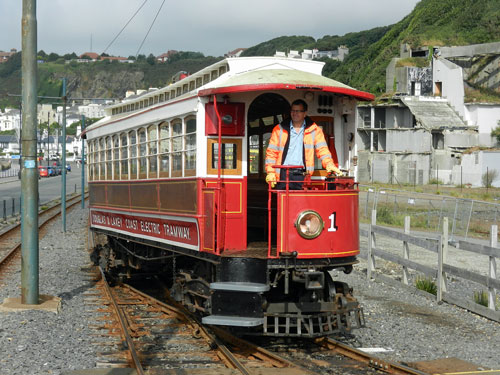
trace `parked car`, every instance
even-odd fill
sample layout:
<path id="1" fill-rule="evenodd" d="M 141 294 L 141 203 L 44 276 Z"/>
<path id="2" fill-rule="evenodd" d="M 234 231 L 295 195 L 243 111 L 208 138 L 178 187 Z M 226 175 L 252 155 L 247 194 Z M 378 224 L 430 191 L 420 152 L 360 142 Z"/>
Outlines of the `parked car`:
<path id="1" fill-rule="evenodd" d="M 69 172 L 71 172 L 71 165 L 69 164 L 66 165 L 66 170 Z"/>
<path id="2" fill-rule="evenodd" d="M 38 168 L 39 176 L 42 177 L 49 177 L 49 172 L 48 167 L 43 166 L 39 166 Z"/>
<path id="3" fill-rule="evenodd" d="M 50 167 L 46 167 L 48 171 L 49 175 L 49 177 L 54 176 L 56 176 L 57 175 L 55 169 L 53 167 L 49 166 Z"/>

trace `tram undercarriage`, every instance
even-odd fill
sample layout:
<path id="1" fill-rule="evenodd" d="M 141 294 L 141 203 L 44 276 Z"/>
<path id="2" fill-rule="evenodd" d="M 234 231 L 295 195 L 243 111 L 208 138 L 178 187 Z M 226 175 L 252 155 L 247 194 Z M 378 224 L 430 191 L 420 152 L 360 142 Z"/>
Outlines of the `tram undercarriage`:
<path id="1" fill-rule="evenodd" d="M 168 286 L 172 297 L 200 316 L 204 324 L 231 326 L 237 332 L 250 335 L 312 337 L 348 332 L 352 329 L 364 326 L 363 311 L 348 284 L 333 279 L 330 271 L 337 268 L 349 274 L 356 259 L 343 258 L 341 263 L 335 263 L 335 259 L 300 260 L 290 254 L 283 258 L 270 260 L 237 256 L 208 258 L 197 253 L 164 248 L 131 240 L 102 234 L 98 235 L 101 240 L 91 255 L 92 260 L 117 279 L 122 280 L 141 274 L 158 276 Z"/>

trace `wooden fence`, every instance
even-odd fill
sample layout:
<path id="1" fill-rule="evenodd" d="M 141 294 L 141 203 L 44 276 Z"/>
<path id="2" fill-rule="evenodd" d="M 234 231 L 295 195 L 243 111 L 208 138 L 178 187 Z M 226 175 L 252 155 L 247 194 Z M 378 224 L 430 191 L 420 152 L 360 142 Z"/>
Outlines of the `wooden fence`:
<path id="1" fill-rule="evenodd" d="M 402 266 L 402 283 L 408 286 L 410 269 L 415 270 L 435 280 L 437 285 L 437 293 L 436 298 L 438 302 L 442 301 L 454 304 L 495 321 L 500 322 L 500 311 L 496 311 L 496 292 L 500 287 L 500 281 L 497 277 L 496 264 L 496 259 L 500 257 L 500 250 L 497 246 L 497 225 L 492 226 L 490 246 L 482 245 L 465 241 L 459 241 L 459 249 L 480 255 L 489 256 L 489 264 L 488 277 L 447 263 L 449 249 L 448 226 L 448 218 L 444 218 L 442 233 L 435 238 L 422 238 L 410 234 L 410 216 L 405 217 L 405 226 L 404 231 L 376 225 L 376 211 L 372 210 L 372 223 L 367 231 L 361 230 L 360 233 L 368 237 L 367 270 L 367 275 L 369 279 L 376 277 L 386 281 L 394 281 L 386 276 L 376 272 L 376 256 Z M 452 294 L 448 292 L 447 283 L 447 276 L 453 276 L 480 284 L 488 290 L 488 308 L 474 302 Z M 419 263 L 410 259 L 410 245 L 414 245 L 421 249 L 432 252 L 437 253 L 437 263 L 431 266 Z M 397 255 L 377 247 L 377 235 L 383 236 L 402 241 L 402 256 Z"/>

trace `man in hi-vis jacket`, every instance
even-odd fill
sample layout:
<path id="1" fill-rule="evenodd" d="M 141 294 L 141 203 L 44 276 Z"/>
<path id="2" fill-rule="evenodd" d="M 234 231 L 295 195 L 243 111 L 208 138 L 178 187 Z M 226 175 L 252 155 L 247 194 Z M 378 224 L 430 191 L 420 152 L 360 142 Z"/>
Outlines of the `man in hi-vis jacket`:
<path id="1" fill-rule="evenodd" d="M 286 170 L 272 167 L 274 165 L 286 165 L 301 166 L 301 168 L 296 168 L 289 170 L 289 180 L 295 182 L 290 182 L 289 189 L 296 190 L 302 189 L 302 185 L 306 174 L 312 175 L 314 168 L 314 151 L 328 173 L 332 173 L 341 176 L 342 172 L 336 167 L 334 163 L 326 142 L 322 129 L 307 116 L 307 103 L 300 99 L 293 101 L 291 108 L 291 120 L 285 120 L 274 127 L 266 153 L 265 166 L 267 175 L 266 182 L 271 184 L 271 187 L 280 190 L 286 189 Z"/>

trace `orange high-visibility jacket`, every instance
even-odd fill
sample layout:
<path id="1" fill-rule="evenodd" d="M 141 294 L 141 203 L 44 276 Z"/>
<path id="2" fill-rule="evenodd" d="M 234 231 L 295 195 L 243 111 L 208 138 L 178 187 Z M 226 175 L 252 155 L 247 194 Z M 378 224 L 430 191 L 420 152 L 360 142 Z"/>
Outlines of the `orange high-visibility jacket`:
<path id="1" fill-rule="evenodd" d="M 322 163 L 325 168 L 328 163 L 333 163 L 332 157 L 327 145 L 322 129 L 307 116 L 305 120 L 303 159 L 306 171 L 310 176 L 314 171 L 314 150 L 316 150 L 316 154 L 318 158 Z M 289 146 L 289 138 L 290 120 L 288 119 L 275 126 L 272 132 L 268 147 L 266 152 L 265 165 L 266 173 L 276 173 L 278 181 L 280 172 L 279 168 L 273 168 L 272 165 L 281 165 L 287 154 Z"/>

